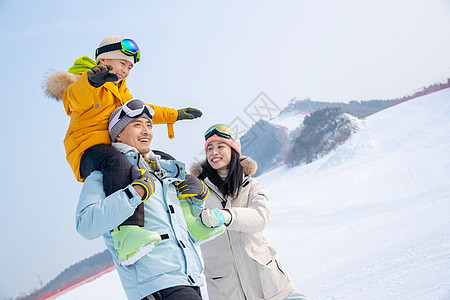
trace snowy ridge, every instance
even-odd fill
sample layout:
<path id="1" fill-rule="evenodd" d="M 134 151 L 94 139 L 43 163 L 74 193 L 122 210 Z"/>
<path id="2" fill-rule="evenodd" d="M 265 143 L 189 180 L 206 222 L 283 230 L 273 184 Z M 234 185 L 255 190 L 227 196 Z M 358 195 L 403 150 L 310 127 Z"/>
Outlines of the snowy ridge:
<path id="1" fill-rule="evenodd" d="M 276 117 L 268 122 L 275 126 L 284 128 L 290 131 L 294 130 L 301 126 L 306 115 L 309 115 L 306 113 L 296 113 L 292 112 Z"/>
<path id="2" fill-rule="evenodd" d="M 445 89 L 389 108 L 367 118 L 359 131 L 345 144 L 330 154 L 310 164 L 290 169 L 282 167 L 262 175 L 258 179 L 266 188 L 269 194 L 272 211 L 270 222 L 264 233 L 272 245 L 277 249 L 279 257 L 298 290 L 315 299 L 450 299 L 450 154 L 450 89 Z M 109 273 L 86 285 L 62 295 L 59 300 L 86 299 L 125 299 L 116 271 Z M 286 118 L 284 123 L 276 123 L 290 128 Z"/>

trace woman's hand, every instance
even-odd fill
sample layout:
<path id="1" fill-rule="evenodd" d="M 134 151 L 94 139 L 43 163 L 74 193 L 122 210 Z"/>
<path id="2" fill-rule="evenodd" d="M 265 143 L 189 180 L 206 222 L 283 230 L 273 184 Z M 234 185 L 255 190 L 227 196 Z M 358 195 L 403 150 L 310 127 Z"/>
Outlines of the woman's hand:
<path id="1" fill-rule="evenodd" d="M 201 212 L 200 217 L 201 220 L 204 225 L 208 227 L 212 228 L 220 226 L 224 223 L 227 227 L 231 222 L 231 218 L 232 220 L 231 213 L 227 210 L 220 210 L 213 208 L 215 209 L 205 209 Z"/>

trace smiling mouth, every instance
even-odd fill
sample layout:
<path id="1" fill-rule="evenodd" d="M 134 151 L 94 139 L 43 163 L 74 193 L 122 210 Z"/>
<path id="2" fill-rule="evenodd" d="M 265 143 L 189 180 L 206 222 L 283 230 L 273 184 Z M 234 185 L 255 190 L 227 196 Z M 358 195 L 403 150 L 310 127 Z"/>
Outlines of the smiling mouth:
<path id="1" fill-rule="evenodd" d="M 215 163 L 221 160 L 221 158 L 215 158 L 211 159 L 212 162 Z"/>

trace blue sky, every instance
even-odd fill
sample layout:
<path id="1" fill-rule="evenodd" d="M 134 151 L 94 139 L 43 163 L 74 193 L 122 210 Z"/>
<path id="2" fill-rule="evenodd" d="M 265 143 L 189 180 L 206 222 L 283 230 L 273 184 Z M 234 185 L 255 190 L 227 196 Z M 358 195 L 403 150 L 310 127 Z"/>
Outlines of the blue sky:
<path id="1" fill-rule="evenodd" d="M 0 120 L 3 137 L 0 141 L 0 149 L 3 159 L 1 177 L 0 223 L 4 229 L 0 251 L 3 262 L 0 277 L 0 298 L 17 296 L 39 286 L 39 276 L 45 284 L 71 264 L 105 249 L 102 240 L 86 241 L 75 232 L 75 210 L 81 186 L 75 179 L 66 161 L 62 142 L 69 122 L 61 103 L 45 98 L 41 86 L 45 75 L 54 70 L 67 70 L 75 59 L 83 55 L 93 56 L 94 50 L 105 36 L 113 34 L 134 39 L 142 49 L 142 61 L 136 65 L 127 81 L 132 94 L 157 105 L 179 108 L 193 105 L 205 113 L 201 120 L 180 122 L 175 125 L 175 139 L 170 142 L 162 125 L 155 128 L 154 148 L 164 150 L 190 165 L 203 149 L 202 132 L 212 124 L 222 122 L 228 123 L 240 115 L 245 107 L 263 92 L 281 108 L 293 97 L 324 101 L 345 101 L 396 98 L 412 92 L 417 88 L 450 76 L 450 3 L 444 0 L 412 1 L 367 0 L 249 1 L 106 1 L 0 1 L 0 24 L 3 94 L 0 101 L 4 111 Z"/>

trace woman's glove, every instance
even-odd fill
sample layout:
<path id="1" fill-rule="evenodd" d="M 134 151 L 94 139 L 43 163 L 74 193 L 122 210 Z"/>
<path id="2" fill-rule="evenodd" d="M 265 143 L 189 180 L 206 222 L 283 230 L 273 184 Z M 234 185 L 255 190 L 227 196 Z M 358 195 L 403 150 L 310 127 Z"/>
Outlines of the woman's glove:
<path id="1" fill-rule="evenodd" d="M 140 169 L 135 165 L 134 164 L 131 168 L 131 175 L 132 181 L 131 185 L 134 186 L 139 186 L 143 188 L 144 190 L 144 195 L 142 196 L 142 200 L 143 202 L 147 200 L 154 192 L 155 188 L 155 183 L 151 175 L 148 171 L 144 169 Z"/>
<path id="2" fill-rule="evenodd" d="M 178 114 L 177 121 L 179 120 L 188 119 L 192 119 L 197 118 L 202 116 L 202 112 L 199 110 L 194 108 L 188 107 L 187 108 L 183 108 L 178 110 Z"/>
<path id="3" fill-rule="evenodd" d="M 117 81 L 119 79 L 117 75 L 113 73 L 108 72 L 114 68 L 110 65 L 97 65 L 87 71 L 87 75 L 89 83 L 93 86 L 95 87 L 99 87 L 103 85 L 104 83 Z"/>
<path id="4" fill-rule="evenodd" d="M 201 212 L 200 217 L 201 220 L 204 225 L 211 228 L 217 227 L 223 225 L 221 224 L 225 224 L 227 227 L 231 222 L 231 215 L 229 211 L 225 209 L 226 210 L 220 210 L 213 208 L 215 209 L 205 209 Z"/>

